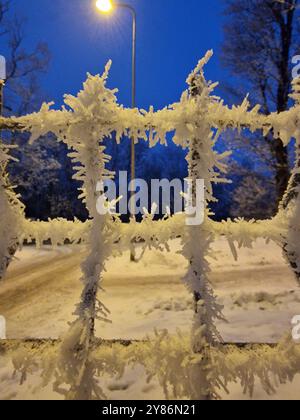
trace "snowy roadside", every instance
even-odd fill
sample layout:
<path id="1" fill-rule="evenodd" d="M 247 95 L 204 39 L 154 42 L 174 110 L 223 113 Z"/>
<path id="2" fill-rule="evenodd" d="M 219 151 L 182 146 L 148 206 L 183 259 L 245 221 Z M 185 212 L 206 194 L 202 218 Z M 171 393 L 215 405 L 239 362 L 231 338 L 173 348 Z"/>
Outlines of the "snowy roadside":
<path id="1" fill-rule="evenodd" d="M 289 268 L 281 256 L 281 250 L 274 245 L 258 241 L 254 250 L 241 250 L 239 262 L 235 262 L 225 241 L 221 240 L 213 246 L 218 259 L 212 261 L 212 269 L 211 278 L 220 301 L 225 307 L 224 312 L 229 324 L 220 323 L 219 328 L 225 341 L 250 342 L 277 342 L 291 327 L 291 320 L 293 316 L 300 313 L 300 291 Z M 175 333 L 177 328 L 189 333 L 192 323 L 193 312 L 191 299 L 180 280 L 186 269 L 186 261 L 176 253 L 179 244 L 175 240 L 171 245 L 171 253 L 147 252 L 144 259 L 138 264 L 130 264 L 128 255 L 109 260 L 104 278 L 104 286 L 106 291 L 102 300 L 111 311 L 112 325 L 97 324 L 97 335 L 106 338 L 140 339 L 153 332 L 153 328 L 168 329 L 170 333 Z M 46 247 L 39 251 L 32 248 L 26 248 L 18 255 L 19 261 L 15 261 L 9 269 L 7 280 L 0 284 L 0 314 L 6 316 L 8 327 L 8 338 L 56 338 L 65 332 L 81 292 L 80 275 L 80 264 L 85 255 L 85 249 L 78 247 L 64 247 L 54 251 Z M 148 385 L 141 368 L 137 367 L 133 371 L 129 370 L 121 381 L 105 380 L 106 393 L 112 398 L 121 399 L 155 399 L 164 398 L 157 383 Z M 34 382 L 38 383 L 38 374 L 27 384 L 16 388 L 16 380 L 10 378 L 11 372 L 6 363 L 0 370 L 0 399 L 9 398 L 57 398 L 50 389 L 40 390 L 34 397 L 32 393 Z M 300 399 L 297 393 L 300 383 L 300 379 L 292 385 L 282 387 L 277 397 Z M 230 398 L 242 398 L 241 390 L 238 386 L 232 385 Z M 265 398 L 263 391 L 258 388 L 255 398 Z"/>
<path id="2" fill-rule="evenodd" d="M 223 305 L 228 324 L 218 324 L 225 341 L 276 342 L 290 327 L 292 317 L 300 312 L 300 290 L 291 271 L 283 259 L 279 248 L 271 244 L 265 245 L 263 241 L 258 241 L 254 250 L 241 250 L 239 262 L 234 261 L 226 241 L 221 240 L 214 245 L 217 260 L 211 259 L 212 268 L 211 279 L 220 301 Z M 170 253 L 161 253 L 155 250 L 147 252 L 143 260 L 136 264 L 131 264 L 127 254 L 117 258 L 111 258 L 108 262 L 103 284 L 105 289 L 102 299 L 111 312 L 112 325 L 97 324 L 97 332 L 99 336 L 109 339 L 141 339 L 155 328 L 165 328 L 174 333 L 177 328 L 186 331 L 190 330 L 193 313 L 191 298 L 180 281 L 187 267 L 186 261 L 177 253 L 179 242 L 173 241 Z M 46 247 L 41 250 L 27 247 L 17 255 L 18 259 L 10 267 L 6 281 L 0 284 L 0 313 L 7 318 L 7 338 L 57 338 L 66 331 L 68 322 L 73 320 L 72 314 L 81 294 L 80 265 L 86 254 L 84 248 L 76 247 L 63 247 L 53 251 Z"/>

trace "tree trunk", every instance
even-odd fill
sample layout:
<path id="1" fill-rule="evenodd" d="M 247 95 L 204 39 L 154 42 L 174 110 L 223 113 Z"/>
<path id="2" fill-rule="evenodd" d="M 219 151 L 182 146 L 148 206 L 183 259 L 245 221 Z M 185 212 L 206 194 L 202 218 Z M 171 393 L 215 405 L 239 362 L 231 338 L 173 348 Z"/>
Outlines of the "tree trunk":
<path id="1" fill-rule="evenodd" d="M 282 113 L 288 109 L 289 97 L 291 85 L 290 56 L 291 48 L 293 40 L 293 35 L 295 11 L 295 4 L 294 0 L 287 0 L 280 9 L 279 3 L 273 2 L 273 12 L 280 29 L 281 49 L 280 59 L 277 64 L 278 70 L 279 82 L 277 92 L 277 112 Z M 272 147 L 276 165 L 276 177 L 275 175 L 277 196 L 279 205 L 285 194 L 288 186 L 290 175 L 287 146 L 286 148 L 280 139 L 275 139 Z M 287 9 L 288 4 L 290 7 Z"/>
<path id="2" fill-rule="evenodd" d="M 276 171 L 275 175 L 275 179 L 277 202 L 277 208 L 278 208 L 286 192 L 288 185 L 290 177 L 289 161 L 288 156 L 288 151 L 286 147 L 285 147 L 280 139 L 273 139 L 272 149 L 275 160 L 275 171 Z"/>

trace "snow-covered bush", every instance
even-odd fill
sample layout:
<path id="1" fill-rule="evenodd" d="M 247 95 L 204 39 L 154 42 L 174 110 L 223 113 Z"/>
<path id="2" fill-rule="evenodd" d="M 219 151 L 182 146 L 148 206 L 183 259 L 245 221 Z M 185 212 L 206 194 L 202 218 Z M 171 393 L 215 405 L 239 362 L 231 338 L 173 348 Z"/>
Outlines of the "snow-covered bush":
<path id="1" fill-rule="evenodd" d="M 0 280 L 3 278 L 10 261 L 13 257 L 18 245 L 18 239 L 19 235 L 22 230 L 22 225 L 25 219 L 24 216 L 24 207 L 19 199 L 20 197 L 15 193 L 14 188 L 10 183 L 6 168 L 8 163 L 11 158 L 9 154 L 10 148 L 0 143 L 0 216 Z"/>

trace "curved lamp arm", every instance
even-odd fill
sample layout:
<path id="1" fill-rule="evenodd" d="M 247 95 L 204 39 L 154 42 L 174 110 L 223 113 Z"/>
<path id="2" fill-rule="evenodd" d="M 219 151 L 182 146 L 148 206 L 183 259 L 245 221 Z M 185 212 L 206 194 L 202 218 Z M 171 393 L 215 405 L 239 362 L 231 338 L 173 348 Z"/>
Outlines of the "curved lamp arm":
<path id="1" fill-rule="evenodd" d="M 136 27 L 137 15 L 135 10 L 131 5 L 123 3 L 115 3 L 115 7 L 117 7 L 129 10 L 132 15 L 133 20 L 132 33 L 132 108 L 136 108 Z"/>

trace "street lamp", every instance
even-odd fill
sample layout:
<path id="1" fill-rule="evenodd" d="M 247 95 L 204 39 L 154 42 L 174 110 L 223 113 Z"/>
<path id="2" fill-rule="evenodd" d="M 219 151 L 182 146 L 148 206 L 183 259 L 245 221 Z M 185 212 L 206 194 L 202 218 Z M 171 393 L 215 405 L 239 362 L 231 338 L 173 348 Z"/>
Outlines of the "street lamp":
<path id="1" fill-rule="evenodd" d="M 106 13 L 110 12 L 113 8 L 113 4 L 112 4 L 111 0 L 97 0 L 96 5 L 97 8 L 102 12 Z"/>
<path id="2" fill-rule="evenodd" d="M 96 6 L 99 10 L 101 12 L 106 14 L 113 11 L 114 8 L 120 8 L 128 10 L 132 16 L 132 93 L 132 108 L 134 109 L 136 106 L 136 20 L 137 22 L 135 9 L 131 6 L 127 4 L 121 3 L 116 2 L 112 0 L 96 0 Z M 131 183 L 133 184 L 135 177 L 135 162 L 136 158 L 135 153 L 135 142 L 133 137 L 131 140 Z M 131 261 L 135 261 L 135 247 L 132 241 L 130 253 L 130 257 Z M 135 209 L 134 200 L 131 200 L 131 210 L 130 208 L 132 218 L 135 218 Z M 132 185 L 132 189 L 134 192 L 134 185 Z"/>
<path id="3" fill-rule="evenodd" d="M 114 8 L 120 8 L 129 10 L 132 15 L 132 108 L 136 108 L 136 13 L 135 9 L 131 6 L 127 4 L 122 3 L 118 3 L 111 0 L 96 0 L 96 6 L 100 12 L 105 13 L 112 12 Z M 131 140 L 131 181 L 135 180 L 135 142 L 133 138 Z M 131 210 L 133 217 L 134 215 L 134 207 Z"/>

